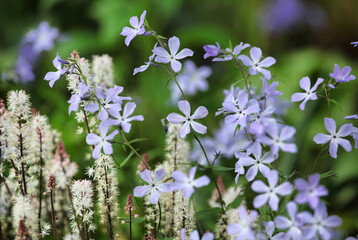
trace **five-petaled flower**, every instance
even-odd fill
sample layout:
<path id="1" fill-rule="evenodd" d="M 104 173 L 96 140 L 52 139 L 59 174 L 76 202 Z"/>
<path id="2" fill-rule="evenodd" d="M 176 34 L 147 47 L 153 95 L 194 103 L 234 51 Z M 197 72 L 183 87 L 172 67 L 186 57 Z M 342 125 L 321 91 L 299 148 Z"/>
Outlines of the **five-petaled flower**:
<path id="1" fill-rule="evenodd" d="M 267 68 L 274 64 L 275 64 L 276 60 L 272 57 L 267 57 L 261 61 L 260 61 L 262 57 L 262 52 L 260 48 L 254 47 L 250 49 L 250 54 L 251 60 L 248 56 L 244 55 L 241 55 L 238 57 L 242 62 L 245 66 L 250 66 L 249 71 L 251 75 L 256 75 L 257 73 L 261 73 L 265 78 L 269 80 L 271 79 L 271 72 L 263 68 Z"/>
<path id="2" fill-rule="evenodd" d="M 354 80 L 356 77 L 353 75 L 349 75 L 352 69 L 350 66 L 346 66 L 341 69 L 343 70 L 340 70 L 340 68 L 338 64 L 335 64 L 334 72 L 329 75 L 330 77 L 335 79 L 336 83 L 345 83 L 349 81 Z"/>
<path id="3" fill-rule="evenodd" d="M 152 177 L 151 171 L 149 170 L 144 170 L 143 172 L 139 173 L 140 178 L 144 181 L 148 183 L 150 185 L 142 186 L 138 186 L 134 189 L 133 194 L 136 197 L 143 197 L 149 193 L 150 193 L 149 200 L 152 204 L 157 204 L 159 200 L 160 194 L 161 193 L 165 193 L 169 191 L 169 183 L 163 183 L 162 181 L 166 175 L 164 169 L 160 169 L 156 171 L 155 170 L 154 179 Z"/>
<path id="4" fill-rule="evenodd" d="M 125 43 L 128 47 L 132 39 L 138 35 L 143 35 L 145 32 L 145 27 L 143 26 L 146 13 L 146 10 L 143 10 L 145 11 L 141 14 L 140 21 L 139 21 L 137 16 L 134 16 L 130 18 L 130 23 L 133 28 L 128 27 L 124 27 L 121 33 L 121 35 L 126 36 Z"/>
<path id="5" fill-rule="evenodd" d="M 196 165 L 195 167 L 192 167 L 189 171 L 189 177 L 186 176 L 186 174 L 179 170 L 172 172 L 172 176 L 175 181 L 175 182 L 171 184 L 171 190 L 175 191 L 178 190 L 183 190 L 183 194 L 185 198 L 190 198 L 190 196 L 194 193 L 195 189 L 193 188 L 199 188 L 207 185 L 210 183 L 210 179 L 206 176 L 205 175 L 200 177 L 199 178 L 194 180 L 195 174 L 197 169 Z"/>
<path id="6" fill-rule="evenodd" d="M 319 185 L 319 181 L 320 177 L 318 173 L 316 173 L 309 177 L 308 183 L 305 179 L 300 178 L 295 180 L 295 187 L 300 192 L 296 195 L 295 200 L 298 204 L 301 204 L 308 203 L 309 205 L 312 209 L 316 209 L 319 203 L 320 197 L 328 195 L 328 190 L 323 186 Z"/>
<path id="7" fill-rule="evenodd" d="M 103 122 L 99 125 L 100 135 L 100 136 L 97 135 L 93 133 L 89 133 L 86 138 L 86 140 L 87 144 L 92 145 L 97 145 L 94 149 L 92 153 L 93 158 L 96 159 L 99 157 L 102 147 L 104 152 L 104 153 L 109 155 L 113 153 L 113 150 L 112 145 L 109 141 L 113 140 L 114 136 L 118 134 L 118 130 L 113 131 L 112 133 L 107 136 L 108 131 L 109 129 L 109 125 L 104 122 Z"/>
<path id="8" fill-rule="evenodd" d="M 167 117 L 166 119 L 171 123 L 176 124 L 185 122 L 184 123 L 179 132 L 179 134 L 181 138 L 185 138 L 186 135 L 190 133 L 190 126 L 197 132 L 201 134 L 205 134 L 207 130 L 207 127 L 201 124 L 194 121 L 196 119 L 201 119 L 205 117 L 208 113 L 208 110 L 203 106 L 198 107 L 193 114 L 194 115 L 190 115 L 191 113 L 191 108 L 189 102 L 185 100 L 178 102 L 178 106 L 180 110 L 184 113 L 185 117 L 177 113 L 170 113 Z"/>
<path id="9" fill-rule="evenodd" d="M 301 110 L 304 110 L 305 109 L 305 105 L 308 100 L 316 100 L 317 98 L 317 96 L 315 92 L 319 84 L 323 82 L 323 80 L 322 78 L 318 78 L 318 79 L 312 88 L 311 87 L 311 82 L 309 78 L 310 77 L 305 77 L 300 80 L 300 87 L 306 91 L 305 93 L 294 93 L 291 97 L 291 102 L 294 102 L 303 101 L 299 106 Z"/>
<path id="10" fill-rule="evenodd" d="M 109 110 L 110 114 L 116 119 L 108 119 L 108 123 L 111 125 L 120 125 L 123 129 L 124 132 L 129 133 L 129 132 L 131 128 L 131 121 L 143 121 L 144 119 L 143 115 L 138 115 L 130 117 L 137 105 L 133 102 L 128 102 L 124 107 L 122 115 L 119 110 L 113 109 Z"/>
<path id="11" fill-rule="evenodd" d="M 275 170 L 271 170 L 267 175 L 268 185 L 264 184 L 264 182 L 260 180 L 253 181 L 252 187 L 253 191 L 260 193 L 262 193 L 256 197 L 255 198 L 253 202 L 255 208 L 259 208 L 266 204 L 268 201 L 268 203 L 270 207 L 273 211 L 278 211 L 279 197 L 276 195 L 285 196 L 291 193 L 293 189 L 292 185 L 288 182 L 284 182 L 281 184 L 277 186 L 278 182 L 278 172 Z"/>
<path id="12" fill-rule="evenodd" d="M 195 53 L 191 50 L 187 48 L 182 49 L 179 53 L 178 51 L 180 46 L 180 42 L 178 38 L 174 36 L 168 40 L 168 45 L 170 53 L 165 49 L 161 47 L 155 47 L 152 52 L 156 55 L 155 60 L 156 62 L 161 63 L 170 63 L 171 67 L 174 72 L 178 72 L 182 69 L 182 65 L 178 60 L 191 56 Z"/>
<path id="13" fill-rule="evenodd" d="M 53 63 L 54 67 L 59 71 L 53 72 L 49 72 L 45 75 L 44 79 L 48 81 L 50 81 L 49 84 L 51 88 L 52 88 L 54 84 L 61 76 L 61 75 L 65 74 L 66 70 L 66 69 L 64 66 L 62 69 L 62 64 L 59 60 L 61 59 L 57 52 L 57 56 L 54 58 Z"/>
<path id="14" fill-rule="evenodd" d="M 324 120 L 325 126 L 330 135 L 325 134 L 321 133 L 317 134 L 313 139 L 317 144 L 322 144 L 326 143 L 330 140 L 329 152 L 332 158 L 337 158 L 337 155 L 338 145 L 340 145 L 348 152 L 352 150 L 352 146 L 348 140 L 341 138 L 347 136 L 351 134 L 353 130 L 353 125 L 351 124 L 345 124 L 340 128 L 338 132 L 336 132 L 336 122 L 331 118 L 325 118 Z"/>
<path id="15" fill-rule="evenodd" d="M 258 141 L 262 142 L 267 145 L 271 146 L 271 150 L 273 154 L 278 154 L 278 153 L 280 149 L 286 152 L 294 153 L 297 152 L 297 148 L 296 144 L 292 143 L 286 143 L 286 141 L 292 138 L 296 131 L 294 127 L 289 126 L 285 126 L 280 129 L 279 124 L 274 124 L 267 126 L 267 130 L 268 136 L 260 136 Z"/>

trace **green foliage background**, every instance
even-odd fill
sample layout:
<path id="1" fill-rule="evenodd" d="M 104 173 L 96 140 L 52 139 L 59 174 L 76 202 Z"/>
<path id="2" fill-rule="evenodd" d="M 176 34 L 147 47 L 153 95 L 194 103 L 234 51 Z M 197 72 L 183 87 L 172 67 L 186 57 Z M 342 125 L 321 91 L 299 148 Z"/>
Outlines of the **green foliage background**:
<path id="1" fill-rule="evenodd" d="M 271 69 L 275 81 L 279 81 L 278 89 L 284 93 L 282 98 L 288 100 L 293 93 L 299 90 L 299 80 L 306 75 L 315 80 L 319 77 L 328 78 L 336 63 L 342 67 L 348 65 L 353 68 L 352 74 L 358 76 L 358 48 L 354 48 L 348 43 L 358 40 L 358 2 L 354 0 L 306 1 L 319 3 L 326 13 L 327 25 L 319 30 L 313 30 L 302 24 L 282 34 L 271 34 L 264 31 L 261 21 L 261 8 L 271 1 L 257 0 L 195 0 L 134 0 L 130 1 L 118 0 L 77 0 L 73 1 L 57 0 L 31 0 L 21 1 L 1 0 L 0 5 L 0 71 L 5 72 L 15 67 L 18 47 L 21 39 L 30 28 L 35 28 L 41 21 L 46 20 L 67 36 L 64 40 L 57 43 L 52 51 L 42 54 L 35 70 L 36 82 L 24 86 L 6 82 L 0 82 L 0 97 L 5 98 L 8 90 L 23 88 L 31 95 L 33 105 L 40 113 L 48 115 L 52 127 L 60 131 L 71 159 L 79 164 L 80 170 L 76 177 L 84 179 L 84 168 L 92 163 L 83 156 L 90 151 L 85 143 L 84 136 L 75 134 L 77 123 L 67 113 L 69 95 L 66 90 L 66 82 L 60 79 L 52 90 L 43 78 L 46 73 L 53 68 L 52 61 L 57 51 L 61 57 L 67 56 L 76 48 L 82 57 L 91 59 L 93 55 L 106 53 L 113 57 L 116 84 L 125 87 L 124 94 L 133 97 L 138 104 L 136 113 L 144 115 L 144 122 L 134 124 L 129 138 L 147 138 L 148 140 L 136 145 L 142 153 L 148 152 L 151 164 L 163 161 L 164 133 L 160 120 L 177 109 L 168 105 L 169 89 L 164 87 L 168 77 L 165 72 L 152 68 L 133 77 L 132 70 L 146 61 L 154 44 L 154 39 L 147 37 L 135 38 L 128 48 L 124 45 L 124 37 L 119 35 L 123 27 L 129 25 L 130 16 L 138 16 L 146 9 L 148 23 L 160 34 L 167 37 L 176 36 L 180 38 L 182 45 L 195 51 L 193 59 L 197 65 L 210 65 L 213 69 L 213 73 L 209 80 L 210 90 L 205 93 L 201 93 L 189 99 L 193 106 L 205 105 L 211 114 L 203 121 L 209 128 L 209 134 L 213 133 L 222 117 L 214 117 L 214 113 L 221 105 L 223 98 L 222 90 L 241 79 L 240 72 L 232 62 L 215 64 L 203 59 L 203 45 L 219 42 L 222 47 L 228 46 L 230 41 L 235 45 L 243 41 L 262 48 L 264 56 L 273 56 L 278 61 Z M 337 159 L 331 159 L 326 151 L 319 161 L 316 170 L 322 173 L 332 169 L 336 172 L 337 177 L 326 178 L 322 181 L 329 189 L 328 205 L 331 213 L 340 215 L 343 219 L 343 227 L 350 234 L 358 233 L 358 150 L 347 153 L 340 149 Z M 288 176 L 294 169 L 299 177 L 311 174 L 314 161 L 322 147 L 313 142 L 313 136 L 319 132 L 325 132 L 323 120 L 327 115 L 327 102 L 323 100 L 309 102 L 305 111 L 300 111 L 297 104 L 292 105 L 285 120 L 288 124 L 297 127 L 296 140 L 299 150 L 297 154 L 282 154 L 279 161 L 279 169 Z M 339 126 L 345 123 L 344 116 L 358 113 L 358 80 L 344 84 L 334 92 L 333 99 L 339 102 L 339 107 L 333 104 L 333 117 Z M 139 160 L 134 157 L 125 169 L 133 185 L 139 184 L 139 179 L 135 173 Z M 197 199 L 202 209 L 207 206 L 206 200 L 211 194 L 210 188 L 200 189 Z M 120 175 L 121 207 L 125 206 L 126 196 L 130 191 Z M 230 172 L 217 172 L 223 175 L 227 187 L 233 182 L 234 174 Z M 202 223 L 212 230 L 215 219 L 208 219 L 203 216 Z M 98 240 L 106 234 L 101 226 L 95 235 Z M 252 77 L 253 86 L 262 86 L 259 77 Z M 116 149 L 123 161 L 127 155 L 122 149 Z M 126 235 L 127 227 L 123 224 L 121 237 Z M 141 225 L 137 224 L 136 233 L 139 239 Z M 233 166 L 234 160 L 224 162 Z"/>

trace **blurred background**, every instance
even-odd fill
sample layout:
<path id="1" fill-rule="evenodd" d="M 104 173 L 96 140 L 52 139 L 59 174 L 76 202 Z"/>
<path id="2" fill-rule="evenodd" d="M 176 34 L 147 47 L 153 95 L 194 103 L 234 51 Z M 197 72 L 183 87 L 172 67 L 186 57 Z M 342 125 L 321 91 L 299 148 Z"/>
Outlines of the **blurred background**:
<path id="1" fill-rule="evenodd" d="M 223 91 L 242 78 L 234 62 L 216 63 L 203 59 L 203 45 L 218 42 L 224 48 L 244 42 L 262 48 L 264 56 L 273 56 L 278 61 L 270 69 L 275 81 L 279 82 L 278 90 L 283 92 L 282 99 L 289 101 L 292 94 L 299 91 L 299 79 L 308 75 L 313 82 L 319 77 L 328 78 L 335 64 L 352 67 L 352 74 L 358 76 L 358 47 L 354 48 L 349 42 L 358 41 L 358 0 L 220 0 L 166 0 L 127 1 L 119 0 L 78 0 L 74 1 L 56 0 L 33 0 L 19 1 L 1 0 L 0 5 L 0 98 L 5 99 L 8 91 L 12 89 L 25 89 L 31 96 L 33 106 L 42 114 L 47 115 L 52 126 L 60 132 L 71 159 L 79 164 L 80 168 L 76 178 L 84 178 L 84 168 L 92 163 L 88 157 L 89 149 L 86 145 L 84 136 L 75 134 L 77 126 L 73 116 L 68 116 L 68 101 L 70 96 L 66 89 L 66 81 L 61 78 L 52 89 L 43 78 L 48 71 L 53 71 L 52 61 L 57 52 L 64 59 L 75 49 L 81 56 L 92 60 L 93 55 L 110 54 L 114 63 L 115 83 L 125 87 L 123 95 L 132 97 L 137 103 L 136 113 L 144 115 L 145 121 L 134 123 L 129 138 L 147 138 L 147 141 L 136 144 L 141 153 L 148 153 L 151 165 L 162 161 L 165 135 L 160 120 L 178 108 L 170 102 L 170 88 L 164 86 L 169 77 L 166 72 L 153 68 L 133 76 L 133 69 L 149 59 L 155 40 L 149 37 L 136 37 L 127 48 L 120 33 L 124 26 L 129 26 L 129 17 L 139 15 L 147 9 L 146 18 L 150 25 L 158 34 L 168 37 L 176 36 L 180 38 L 181 46 L 190 48 L 195 52 L 192 59 L 198 67 L 204 65 L 212 67 L 212 74 L 208 79 L 209 87 L 207 91 L 197 93 L 189 99 L 193 106 L 205 105 L 211 114 L 204 121 L 210 136 L 219 126 L 222 116 L 214 117 L 216 110 L 222 106 Z M 358 234 L 358 152 L 355 148 L 350 154 L 340 149 L 337 159 L 332 159 L 325 151 L 315 169 L 321 173 L 334 169 L 336 177 L 325 178 L 322 182 L 331 191 L 327 201 L 330 213 L 339 215 L 343 220 L 344 235 Z M 311 174 L 314 160 L 323 148 L 312 141 L 314 135 L 325 130 L 323 120 L 327 115 L 327 101 L 320 100 L 306 104 L 306 111 L 300 111 L 297 104 L 291 104 L 284 120 L 288 125 L 295 126 L 298 130 L 295 136 L 299 152 L 295 154 L 282 154 L 279 159 L 279 170 L 288 175 L 295 170 L 298 178 Z M 332 106 L 332 116 L 339 126 L 347 122 L 342 117 L 358 113 L 358 79 L 347 83 L 333 91 L 332 98 L 340 104 Z M 139 160 L 133 158 L 133 164 L 125 166 L 133 186 L 140 183 L 135 171 Z M 120 175 L 121 206 L 125 206 L 126 197 L 129 191 Z M 225 185 L 229 186 L 233 184 L 234 172 L 223 172 Z M 206 206 L 205 199 L 210 198 L 211 192 L 201 191 L 206 198 L 200 199 L 202 208 Z M 253 86 L 261 87 L 261 79 L 253 77 Z M 223 159 L 221 163 L 233 166 L 234 159 Z M 116 149 L 123 160 L 127 154 L 121 149 Z M 204 220 L 212 231 L 214 220 Z M 38 44 L 28 45 L 34 35 Z M 98 238 L 102 233 L 100 229 L 96 233 Z M 123 233 L 128 229 L 123 227 Z"/>

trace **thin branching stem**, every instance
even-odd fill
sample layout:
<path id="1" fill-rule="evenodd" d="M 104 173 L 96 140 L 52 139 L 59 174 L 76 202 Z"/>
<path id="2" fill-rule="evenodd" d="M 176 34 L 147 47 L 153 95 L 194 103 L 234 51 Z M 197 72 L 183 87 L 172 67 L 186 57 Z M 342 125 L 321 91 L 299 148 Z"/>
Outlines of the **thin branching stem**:
<path id="1" fill-rule="evenodd" d="M 203 152 L 208 164 L 208 168 L 211 174 L 213 182 L 215 183 L 215 186 L 218 192 L 222 211 L 223 215 L 225 212 L 225 204 L 222 198 L 222 196 L 216 180 L 215 175 L 213 171 L 213 166 L 210 162 L 208 158 L 205 150 L 201 142 L 197 136 L 193 133 L 192 134 L 196 140 L 199 144 Z"/>

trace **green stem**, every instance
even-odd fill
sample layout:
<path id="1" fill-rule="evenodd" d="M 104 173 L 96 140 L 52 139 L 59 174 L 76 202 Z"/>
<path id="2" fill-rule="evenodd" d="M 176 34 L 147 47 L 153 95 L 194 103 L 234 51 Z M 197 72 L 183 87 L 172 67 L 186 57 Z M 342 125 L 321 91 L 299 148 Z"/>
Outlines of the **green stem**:
<path id="1" fill-rule="evenodd" d="M 209 170 L 212 176 L 213 181 L 218 192 L 222 211 L 223 215 L 225 212 L 224 201 L 223 201 L 221 193 L 216 180 L 212 167 L 208 158 L 205 150 L 201 142 L 197 136 L 193 133 L 192 134 L 196 140 L 199 144 L 203 152 L 208 164 Z"/>
<path id="2" fill-rule="evenodd" d="M 131 145 L 127 140 L 124 135 L 121 128 L 119 127 L 121 126 L 117 126 L 117 127 L 122 138 L 126 146 L 127 145 L 135 154 L 136 155 L 137 155 L 144 164 L 145 165 L 148 170 L 149 168 L 149 167 L 142 157 Z"/>
<path id="3" fill-rule="evenodd" d="M 323 149 L 322 149 L 316 158 L 314 164 L 312 171 L 312 175 L 314 173 L 315 169 L 317 163 L 319 158 L 320 158 L 320 155 L 328 148 L 326 147 Z"/>

